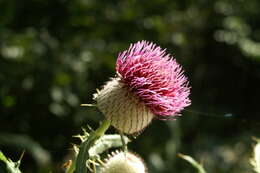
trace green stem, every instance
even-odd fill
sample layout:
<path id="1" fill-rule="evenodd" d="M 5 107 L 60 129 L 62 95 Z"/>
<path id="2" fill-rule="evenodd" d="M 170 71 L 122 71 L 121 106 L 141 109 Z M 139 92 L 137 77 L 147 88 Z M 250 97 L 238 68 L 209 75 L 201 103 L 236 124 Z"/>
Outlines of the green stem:
<path id="1" fill-rule="evenodd" d="M 99 128 L 95 131 L 91 132 L 89 136 L 86 141 L 83 142 L 80 146 L 78 155 L 76 161 L 75 169 L 75 173 L 87 173 L 86 161 L 89 159 L 89 154 L 88 152 L 90 148 L 94 145 L 95 141 L 99 139 L 100 137 L 104 135 L 105 131 L 109 128 L 110 124 L 111 123 L 107 120 L 106 120 L 104 121 L 103 121 Z"/>

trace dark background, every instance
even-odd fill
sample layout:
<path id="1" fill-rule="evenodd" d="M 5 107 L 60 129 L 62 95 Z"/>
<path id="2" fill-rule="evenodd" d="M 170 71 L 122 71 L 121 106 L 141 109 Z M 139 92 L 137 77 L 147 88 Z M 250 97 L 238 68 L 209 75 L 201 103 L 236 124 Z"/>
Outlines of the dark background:
<path id="1" fill-rule="evenodd" d="M 119 1 L 115 0 L 29 0 L 25 1 L 17 0 L 0 0 L 0 148 L 6 155 L 14 160 L 18 160 L 21 153 L 25 150 L 21 168 L 24 173 L 37 173 L 62 172 L 61 166 L 70 156 L 72 143 L 79 143 L 71 136 L 82 132 L 81 128 L 89 124 L 95 129 L 103 116 L 95 109 L 80 107 L 80 103 L 92 103 L 92 94 L 106 81 L 115 74 L 115 63 L 118 53 L 128 47 L 132 43 L 143 39 L 152 41 L 165 48 L 172 54 L 183 67 L 192 87 L 191 95 L 192 105 L 186 109 L 176 121 L 155 121 L 128 147 L 143 157 L 151 173 L 166 173 L 179 172 L 183 173 L 196 172 L 188 163 L 178 157 L 177 153 L 187 154 L 202 162 L 208 173 L 238 173 L 253 172 L 248 160 L 251 156 L 253 140 L 252 136 L 259 136 L 260 126 L 259 110 L 260 80 L 260 0 L 254 0 L 142 0 Z M 112 128 L 109 132 L 114 132 Z"/>

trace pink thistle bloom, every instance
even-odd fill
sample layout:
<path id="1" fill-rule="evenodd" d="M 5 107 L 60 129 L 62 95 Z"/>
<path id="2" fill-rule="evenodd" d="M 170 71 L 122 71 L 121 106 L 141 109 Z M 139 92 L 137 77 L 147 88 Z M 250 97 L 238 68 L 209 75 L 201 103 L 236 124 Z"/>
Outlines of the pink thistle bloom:
<path id="1" fill-rule="evenodd" d="M 175 116 L 186 107 L 192 103 L 188 97 L 190 93 L 190 88 L 188 84 L 187 78 L 183 75 L 183 71 L 181 66 L 168 54 L 158 46 L 150 42 L 145 41 L 141 41 L 130 45 L 129 49 L 119 54 L 116 65 L 116 70 L 121 80 L 134 95 L 150 109 L 152 113 L 156 115 L 160 119 L 166 119 L 170 116 Z"/>
<path id="2" fill-rule="evenodd" d="M 97 103 L 97 106 L 104 115 L 106 119 L 110 121 L 111 125 L 120 131 L 128 134 L 132 134 L 140 131 L 146 127 L 156 117 L 160 119 L 169 119 L 173 118 L 181 112 L 186 106 L 190 105 L 190 101 L 188 97 L 190 93 L 190 88 L 188 84 L 187 78 L 183 75 L 183 71 L 180 65 L 168 54 L 158 46 L 152 43 L 146 41 L 142 41 L 131 45 L 129 49 L 119 54 L 116 65 L 117 77 L 113 78 L 105 84 L 101 90 L 94 94 L 94 99 Z"/>

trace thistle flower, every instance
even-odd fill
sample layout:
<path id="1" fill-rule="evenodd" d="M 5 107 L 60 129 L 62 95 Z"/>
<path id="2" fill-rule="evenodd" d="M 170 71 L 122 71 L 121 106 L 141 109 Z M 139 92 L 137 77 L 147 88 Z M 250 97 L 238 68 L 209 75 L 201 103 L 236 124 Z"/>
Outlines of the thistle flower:
<path id="1" fill-rule="evenodd" d="M 101 168 L 101 173 L 146 173 L 146 167 L 143 162 L 141 158 L 130 152 L 121 152 L 117 151 L 111 154 L 108 159 L 106 159 L 102 169 Z"/>
<path id="2" fill-rule="evenodd" d="M 139 131 L 146 127 L 154 118 L 163 119 L 175 118 L 186 106 L 190 105 L 190 101 L 188 97 L 190 93 L 190 88 L 187 79 L 183 74 L 182 67 L 168 54 L 158 46 L 150 42 L 145 41 L 141 41 L 134 44 L 131 44 L 128 50 L 126 50 L 119 54 L 116 64 L 116 68 L 117 76 L 106 83 L 102 90 L 95 94 L 94 98 L 97 102 L 97 106 L 114 127 L 124 133 L 131 134 Z"/>

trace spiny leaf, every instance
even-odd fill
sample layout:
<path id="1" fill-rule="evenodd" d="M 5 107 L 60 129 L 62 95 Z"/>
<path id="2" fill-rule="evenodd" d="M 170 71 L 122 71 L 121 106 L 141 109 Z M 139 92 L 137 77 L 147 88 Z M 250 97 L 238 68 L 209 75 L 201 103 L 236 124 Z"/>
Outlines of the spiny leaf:
<path id="1" fill-rule="evenodd" d="M 14 162 L 10 159 L 6 158 L 2 152 L 0 150 L 0 172 L 3 173 L 21 173 L 21 171 L 19 169 L 20 161 L 22 160 L 20 160 L 16 162 Z"/>
<path id="2" fill-rule="evenodd" d="M 206 173 L 206 172 L 203 166 L 191 157 L 187 155 L 179 154 L 178 153 L 179 157 L 180 157 L 185 160 L 188 161 L 191 165 L 197 169 L 198 173 Z"/>

